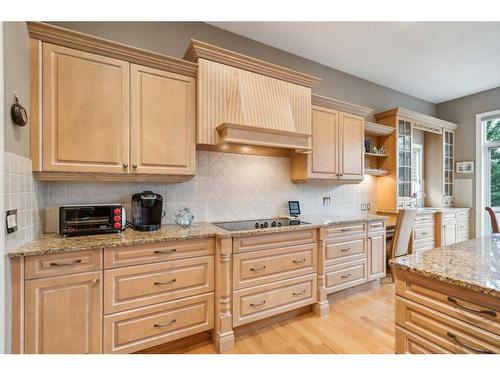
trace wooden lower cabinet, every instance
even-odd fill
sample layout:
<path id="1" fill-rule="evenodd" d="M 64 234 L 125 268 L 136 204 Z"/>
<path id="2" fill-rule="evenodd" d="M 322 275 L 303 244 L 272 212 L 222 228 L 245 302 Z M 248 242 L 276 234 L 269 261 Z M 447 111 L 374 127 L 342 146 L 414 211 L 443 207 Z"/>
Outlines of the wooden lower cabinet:
<path id="1" fill-rule="evenodd" d="M 396 353 L 446 353 L 469 354 L 487 354 L 500 353 L 500 302 L 494 297 L 468 290 L 442 282 L 420 276 L 407 271 L 395 269 L 396 280 L 395 291 Z"/>
<path id="2" fill-rule="evenodd" d="M 401 354 L 450 354 L 450 352 L 427 340 L 413 333 L 398 326 L 396 326 L 395 333 L 395 343 L 396 353 Z"/>
<path id="3" fill-rule="evenodd" d="M 307 275 L 273 283 L 267 283 L 260 286 L 239 290 L 234 292 L 233 303 L 233 326 L 235 327 L 304 306 L 313 304 L 316 300 L 316 274 Z"/>
<path id="4" fill-rule="evenodd" d="M 383 232 L 368 233 L 368 261 L 367 278 L 369 281 L 385 277 L 386 273 L 386 243 L 385 226 Z"/>
<path id="5" fill-rule="evenodd" d="M 194 334 L 212 329 L 214 325 L 214 295 L 212 292 L 200 295 L 126 311 L 104 317 L 104 353 L 130 353 L 168 342 Z"/>
<path id="6" fill-rule="evenodd" d="M 92 272 L 25 281 L 25 352 L 33 354 L 50 353 L 101 353 L 102 331 L 102 271 Z"/>

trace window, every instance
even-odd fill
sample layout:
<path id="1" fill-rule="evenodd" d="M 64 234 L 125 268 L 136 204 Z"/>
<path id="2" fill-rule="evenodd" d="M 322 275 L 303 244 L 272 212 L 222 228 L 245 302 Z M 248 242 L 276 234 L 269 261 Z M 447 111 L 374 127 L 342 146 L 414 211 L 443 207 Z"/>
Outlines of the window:
<path id="1" fill-rule="evenodd" d="M 491 225 L 489 217 L 485 211 L 485 207 L 490 206 L 500 206 L 500 110 L 496 110 L 489 112 L 476 115 L 476 170 L 475 174 L 476 184 L 476 236 L 482 236 L 491 233 Z"/>

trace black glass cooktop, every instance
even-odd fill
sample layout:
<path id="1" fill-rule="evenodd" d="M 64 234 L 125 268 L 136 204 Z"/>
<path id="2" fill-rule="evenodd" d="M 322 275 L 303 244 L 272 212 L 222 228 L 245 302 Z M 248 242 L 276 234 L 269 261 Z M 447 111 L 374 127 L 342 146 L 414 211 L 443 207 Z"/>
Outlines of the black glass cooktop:
<path id="1" fill-rule="evenodd" d="M 278 219 L 264 219 L 262 220 L 256 220 L 240 221 L 228 222 L 212 223 L 215 225 L 226 230 L 231 231 L 236 231 L 256 229 L 261 229 L 277 227 L 292 226 L 310 224 L 310 223 L 298 220 Z"/>

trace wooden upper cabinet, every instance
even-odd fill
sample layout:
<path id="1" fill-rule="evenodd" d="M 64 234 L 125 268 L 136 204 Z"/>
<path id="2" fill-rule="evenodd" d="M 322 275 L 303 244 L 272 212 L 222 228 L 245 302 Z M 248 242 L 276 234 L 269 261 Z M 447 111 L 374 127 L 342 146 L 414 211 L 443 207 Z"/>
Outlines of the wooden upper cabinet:
<path id="1" fill-rule="evenodd" d="M 340 179 L 343 180 L 363 180 L 364 170 L 364 121 L 363 117 L 351 114 L 341 112 L 339 115 L 339 135 L 340 143 L 339 161 Z"/>
<path id="2" fill-rule="evenodd" d="M 101 271 L 92 272 L 30 280 L 26 281 L 25 288 L 25 352 L 29 354 L 55 353 L 72 353 L 77 354 L 102 352 L 102 288 Z"/>
<path id="3" fill-rule="evenodd" d="M 314 106 L 312 112 L 312 144 L 313 150 L 310 158 L 311 166 L 311 176 L 329 178 L 336 178 L 338 173 L 338 160 L 336 147 L 338 140 L 338 112 L 334 110 Z"/>
<path id="4" fill-rule="evenodd" d="M 334 180 L 361 181 L 364 177 L 364 117 L 358 115 L 347 113 L 327 107 L 312 105 L 312 152 L 307 154 L 303 153 L 292 153 L 291 172 L 291 180 L 296 181 L 319 180 Z M 333 100 L 325 98 L 328 102 L 339 103 Z"/>
<path id="5" fill-rule="evenodd" d="M 196 91 L 194 78 L 147 67 L 131 64 L 131 173 L 149 174 L 195 174 L 195 117 Z"/>
<path id="6" fill-rule="evenodd" d="M 119 60 L 50 44 L 44 43 L 42 64 L 43 149 L 43 171 L 70 172 L 126 173 L 129 157 L 129 63 Z"/>

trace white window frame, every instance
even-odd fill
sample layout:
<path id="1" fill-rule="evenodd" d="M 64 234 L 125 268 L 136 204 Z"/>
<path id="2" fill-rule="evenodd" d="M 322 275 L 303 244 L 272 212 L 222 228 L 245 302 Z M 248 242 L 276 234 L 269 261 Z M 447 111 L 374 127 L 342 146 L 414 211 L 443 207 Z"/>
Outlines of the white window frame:
<path id="1" fill-rule="evenodd" d="M 486 118 L 500 116 L 500 109 L 494 111 L 478 114 L 476 116 L 476 170 L 475 174 L 476 194 L 475 210 L 476 224 L 476 237 L 484 236 L 488 234 L 486 223 L 488 223 L 486 211 L 484 209 L 487 205 L 487 201 L 490 177 L 488 168 L 489 162 L 489 148 L 494 147 L 500 147 L 500 141 L 496 142 L 486 142 L 485 135 L 485 127 L 482 125 Z"/>

